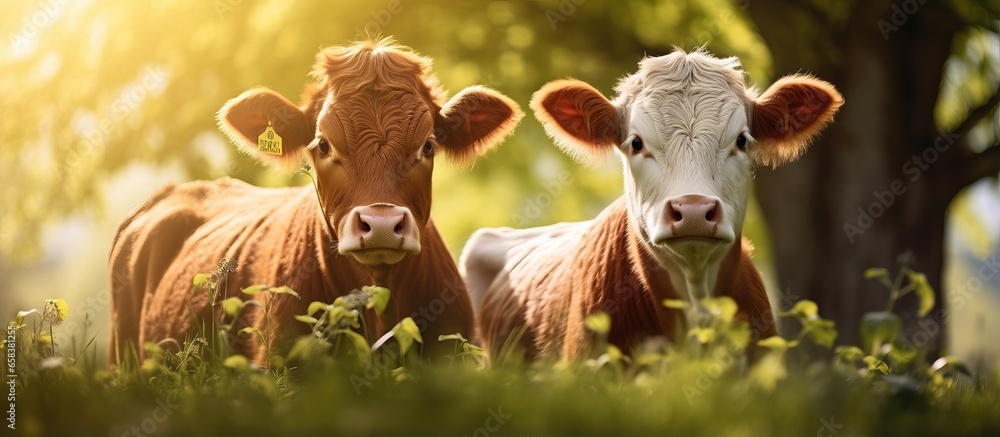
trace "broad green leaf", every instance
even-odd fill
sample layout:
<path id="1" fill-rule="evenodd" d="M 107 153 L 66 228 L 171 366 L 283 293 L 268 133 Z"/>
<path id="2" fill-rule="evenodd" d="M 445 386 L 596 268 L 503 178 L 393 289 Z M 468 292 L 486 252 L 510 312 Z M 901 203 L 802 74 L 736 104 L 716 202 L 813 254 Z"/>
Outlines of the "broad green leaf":
<path id="1" fill-rule="evenodd" d="M 411 317 L 406 317 L 399 322 L 393 330 L 395 331 L 393 335 L 399 342 L 401 355 L 406 355 L 413 342 L 423 343 L 421 335 L 417 326 Z"/>
<path id="2" fill-rule="evenodd" d="M 865 279 L 876 279 L 885 277 L 889 277 L 889 272 L 886 268 L 872 267 L 874 268 L 869 268 L 865 270 L 863 274 Z"/>
<path id="3" fill-rule="evenodd" d="M 765 338 L 758 341 L 757 344 L 759 346 L 768 348 L 778 352 L 782 352 L 788 349 L 789 345 L 788 341 L 783 338 L 779 336 L 770 336 L 772 337 Z"/>
<path id="4" fill-rule="evenodd" d="M 63 299 L 47 299 L 45 305 L 47 307 L 51 306 L 53 310 L 53 314 L 57 317 L 58 321 L 65 321 L 68 316 L 69 312 L 69 306 L 67 302 Z"/>
<path id="5" fill-rule="evenodd" d="M 439 335 L 438 340 L 440 342 L 452 340 L 457 340 L 463 343 L 467 343 L 469 341 L 460 333 L 454 333 L 456 334 Z"/>
<path id="6" fill-rule="evenodd" d="M 848 363 L 853 363 L 865 357 L 865 353 L 859 348 L 855 346 L 839 346 L 833 350 L 841 360 Z"/>
<path id="7" fill-rule="evenodd" d="M 609 357 L 609 362 L 617 362 L 623 359 L 624 355 L 620 349 L 616 346 L 608 343 L 606 353 Z"/>
<path id="8" fill-rule="evenodd" d="M 874 267 L 865 270 L 863 274 L 865 279 L 875 279 L 877 280 L 888 288 L 892 288 L 893 285 L 890 276 L 890 272 L 884 268 Z"/>
<path id="9" fill-rule="evenodd" d="M 327 316 L 330 324 L 334 325 L 341 321 L 345 321 L 347 325 L 356 328 L 360 327 L 358 319 L 359 313 L 357 310 L 351 309 L 350 310 L 342 306 L 335 306 L 328 312 Z"/>
<path id="10" fill-rule="evenodd" d="M 299 315 L 295 315 L 294 318 L 299 321 L 307 324 L 311 326 L 315 326 L 319 321 L 319 320 L 311 316 Z"/>
<path id="11" fill-rule="evenodd" d="M 907 274 L 911 283 L 913 284 L 915 292 L 919 300 L 918 317 L 925 317 L 933 308 L 935 304 L 934 292 L 932 288 L 929 284 L 925 274 L 917 272 L 908 271 Z"/>
<path id="12" fill-rule="evenodd" d="M 34 337 L 34 341 L 47 346 L 52 344 L 52 338 L 49 331 L 41 331 L 37 337 Z"/>
<path id="13" fill-rule="evenodd" d="M 298 338 L 288 353 L 288 360 L 300 360 L 307 361 L 319 353 L 324 353 L 332 346 L 329 342 L 320 339 L 314 336 L 303 336 Z"/>
<path id="14" fill-rule="evenodd" d="M 902 367 L 906 366 L 916 358 L 918 357 L 920 350 L 914 346 L 909 345 L 898 341 L 892 344 L 888 351 L 888 356 L 893 364 L 898 367 Z"/>
<path id="15" fill-rule="evenodd" d="M 195 291 L 210 288 L 213 286 L 211 279 L 212 275 L 203 273 L 201 274 L 196 274 L 193 279 L 193 287 Z"/>
<path id="16" fill-rule="evenodd" d="M 697 339 L 698 342 L 702 344 L 707 344 L 715 340 L 716 336 L 716 331 L 712 328 L 693 328 L 689 330 L 688 335 Z"/>
<path id="17" fill-rule="evenodd" d="M 819 318 L 806 319 L 803 323 L 803 329 L 805 329 L 807 334 L 812 341 L 817 344 L 827 348 L 831 348 L 838 334 L 833 321 Z"/>
<path id="18" fill-rule="evenodd" d="M 368 341 L 360 334 L 349 329 L 338 329 L 331 332 L 338 335 L 342 335 L 354 349 L 357 356 L 362 359 L 366 359 L 372 350 L 369 346 Z"/>
<path id="19" fill-rule="evenodd" d="M 866 313 L 862 316 L 861 327 L 861 334 L 865 346 L 869 348 L 869 353 L 874 354 L 882 344 L 893 342 L 898 336 L 902 328 L 902 323 L 898 316 L 891 312 L 882 311 Z"/>
<path id="20" fill-rule="evenodd" d="M 306 315 L 312 316 L 317 312 L 323 310 L 330 310 L 332 306 L 322 302 L 316 301 L 310 303 Z"/>
<path id="21" fill-rule="evenodd" d="M 766 391 L 771 392 L 776 386 L 777 382 L 784 379 L 787 375 L 787 370 L 783 360 L 783 352 L 776 350 L 764 355 L 753 367 L 750 372 L 749 377 L 754 384 Z"/>
<path id="22" fill-rule="evenodd" d="M 753 334 L 748 324 L 740 322 L 741 323 L 735 323 L 729 326 L 725 331 L 725 336 L 734 347 L 741 349 L 745 348 L 749 343 L 753 335 Z"/>
<path id="23" fill-rule="evenodd" d="M 879 371 L 883 373 L 883 374 L 887 374 L 891 372 L 891 370 L 887 364 L 881 360 L 871 355 L 863 357 L 863 360 L 868 366 L 869 371 Z"/>
<path id="24" fill-rule="evenodd" d="M 721 296 L 717 297 L 703 299 L 701 302 L 702 306 L 711 314 L 716 318 L 724 322 L 731 322 L 737 313 L 738 307 L 734 299 L 728 296 Z"/>
<path id="25" fill-rule="evenodd" d="M 607 313 L 601 312 L 597 312 L 587 317 L 585 321 L 585 327 L 589 330 L 599 335 L 607 335 L 610 329 L 611 323 L 610 317 Z"/>
<path id="26" fill-rule="evenodd" d="M 332 305 L 336 307 L 346 308 L 347 304 L 347 300 L 345 296 L 340 296 L 335 299 Z"/>
<path id="27" fill-rule="evenodd" d="M 485 357 L 486 353 L 484 349 L 480 347 L 467 342 L 462 344 L 463 349 L 463 353 L 474 356 L 481 357 Z"/>
<path id="28" fill-rule="evenodd" d="M 665 299 L 661 302 L 665 307 L 673 309 L 683 309 L 687 308 L 687 304 L 684 300 L 678 299 Z"/>
<path id="29" fill-rule="evenodd" d="M 249 361 L 246 356 L 241 355 L 238 354 L 227 357 L 223 362 L 223 366 L 230 369 L 240 372 L 244 372 L 249 370 Z"/>
<path id="30" fill-rule="evenodd" d="M 236 317 L 244 306 L 244 302 L 238 297 L 234 296 L 226 299 L 221 302 L 224 312 L 230 317 Z"/>
<path id="31" fill-rule="evenodd" d="M 246 288 L 242 289 L 242 293 L 252 296 L 255 296 L 260 293 L 270 290 L 271 286 L 260 284 L 256 285 L 253 285 Z"/>
<path id="32" fill-rule="evenodd" d="M 790 310 L 785 312 L 779 313 L 779 316 L 793 316 L 802 319 L 807 319 L 817 317 L 818 313 L 818 305 L 813 301 L 805 299 L 796 302 Z"/>
<path id="33" fill-rule="evenodd" d="M 280 294 L 285 294 L 293 296 L 296 298 L 301 298 L 299 294 L 290 288 L 286 286 L 279 287 L 270 289 L 269 292 L 275 295 Z"/>
<path id="34" fill-rule="evenodd" d="M 404 367 L 400 367 L 390 371 L 390 374 L 395 382 L 400 383 L 405 381 L 409 381 L 414 379 L 414 377 L 410 371 Z"/>
<path id="35" fill-rule="evenodd" d="M 372 309 L 373 307 L 377 315 L 381 315 L 387 307 L 390 297 L 390 291 L 388 288 L 376 286 L 363 286 L 362 290 L 368 297 L 366 308 Z"/>

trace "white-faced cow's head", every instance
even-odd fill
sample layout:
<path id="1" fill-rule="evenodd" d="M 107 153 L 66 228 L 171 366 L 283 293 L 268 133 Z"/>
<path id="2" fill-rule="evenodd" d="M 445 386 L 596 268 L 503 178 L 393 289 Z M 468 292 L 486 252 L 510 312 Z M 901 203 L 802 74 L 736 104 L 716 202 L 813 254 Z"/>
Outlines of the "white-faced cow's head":
<path id="1" fill-rule="evenodd" d="M 782 78 L 761 95 L 745 86 L 743 73 L 737 58 L 718 59 L 702 51 L 676 53 L 641 60 L 638 72 L 622 79 L 616 88 L 617 97 L 611 102 L 588 84 L 575 80 L 561 80 L 548 83 L 534 95 L 530 105 L 550 136 L 564 149 L 575 155 L 594 156 L 615 149 L 624 163 L 625 192 L 630 220 L 639 238 L 670 273 L 675 287 L 690 299 L 705 297 L 714 289 L 716 274 L 722 259 L 740 236 L 747 205 L 754 164 L 777 166 L 795 160 L 833 116 L 843 99 L 831 84 L 808 76 L 794 75 Z"/>
<path id="2" fill-rule="evenodd" d="M 441 150 L 457 162 L 468 163 L 503 140 L 511 132 L 523 114 L 515 103 L 500 93 L 478 86 L 467 88 L 448 101 L 430 70 L 430 61 L 386 39 L 321 50 L 312 74 L 316 81 L 306 90 L 301 108 L 269 89 L 255 88 L 227 102 L 218 115 L 220 128 L 241 150 L 279 168 L 297 168 L 304 157 L 311 163 L 323 210 L 336 236 L 339 253 L 350 254 L 363 264 L 393 264 L 421 250 L 421 232 L 429 218 L 431 202 L 431 180 L 434 153 Z M 268 135 L 281 137 L 281 150 Z"/>

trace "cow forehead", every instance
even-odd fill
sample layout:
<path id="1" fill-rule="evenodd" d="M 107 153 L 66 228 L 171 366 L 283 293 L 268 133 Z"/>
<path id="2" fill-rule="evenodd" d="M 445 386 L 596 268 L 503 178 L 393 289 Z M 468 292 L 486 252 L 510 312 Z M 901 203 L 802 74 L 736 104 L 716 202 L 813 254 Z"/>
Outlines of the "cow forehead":
<path id="1" fill-rule="evenodd" d="M 700 50 L 690 53 L 678 51 L 665 56 L 647 58 L 640 62 L 638 71 L 622 80 L 616 88 L 617 93 L 616 106 L 623 112 L 624 120 L 628 125 L 625 135 L 641 133 L 647 136 L 654 135 L 656 140 L 650 145 L 655 147 L 658 143 L 664 146 L 681 141 L 693 146 L 697 143 L 727 141 L 728 137 L 734 137 L 746 127 L 753 92 L 746 89 L 739 61 L 735 58 L 716 58 Z"/>
<path id="2" fill-rule="evenodd" d="M 689 140 L 696 143 L 725 141 L 728 137 L 734 137 L 747 126 L 747 111 L 741 100 L 730 93 L 712 90 L 708 92 L 670 92 L 654 94 L 635 101 L 628 120 L 630 132 L 642 134 L 646 140 L 655 140 L 650 146 L 666 145 L 680 141 Z"/>
<path id="3" fill-rule="evenodd" d="M 319 115 L 319 125 L 321 132 L 333 138 L 341 139 L 331 141 L 339 154 L 346 158 L 362 159 L 371 155 L 378 155 L 382 157 L 412 155 L 414 144 L 422 143 L 433 130 L 433 115 L 432 110 L 425 100 L 415 93 L 403 90 L 371 90 L 328 98 L 327 103 Z"/>

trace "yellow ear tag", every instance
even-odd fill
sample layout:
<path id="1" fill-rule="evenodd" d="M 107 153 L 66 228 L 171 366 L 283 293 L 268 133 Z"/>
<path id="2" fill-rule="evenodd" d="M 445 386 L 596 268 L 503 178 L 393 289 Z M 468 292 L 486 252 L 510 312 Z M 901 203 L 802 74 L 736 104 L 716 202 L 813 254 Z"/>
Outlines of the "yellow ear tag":
<path id="1" fill-rule="evenodd" d="M 274 130 L 270 121 L 269 121 L 266 129 L 258 138 L 258 145 L 259 151 L 270 154 L 277 155 L 283 155 L 282 143 L 282 139 Z"/>

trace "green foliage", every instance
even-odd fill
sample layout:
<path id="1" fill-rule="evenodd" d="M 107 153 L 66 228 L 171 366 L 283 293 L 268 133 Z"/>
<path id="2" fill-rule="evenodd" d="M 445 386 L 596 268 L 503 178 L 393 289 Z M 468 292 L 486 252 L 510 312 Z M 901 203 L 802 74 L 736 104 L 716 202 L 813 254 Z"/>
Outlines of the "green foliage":
<path id="1" fill-rule="evenodd" d="M 165 434 L 212 435 L 228 432 L 286 433 L 298 430 L 324 430 L 337 433 L 437 433 L 474 434 L 489 418 L 505 432 L 568 432 L 580 436 L 614 429 L 627 433 L 659 429 L 686 430 L 686 434 L 715 435 L 738 431 L 746 435 L 811 434 L 828 423 L 850 435 L 905 432 L 962 434 L 1000 428 L 1000 376 L 975 376 L 955 357 L 943 357 L 930 366 L 902 369 L 855 346 L 837 346 L 832 364 L 812 359 L 806 367 L 789 364 L 785 356 L 806 338 L 822 345 L 834 327 L 818 324 L 820 309 L 812 302 L 802 300 L 781 316 L 799 319 L 803 328 L 796 338 L 769 337 L 756 342 L 761 355 L 749 361 L 744 352 L 749 341 L 748 326 L 736 317 L 736 303 L 726 297 L 706 299 L 698 303 L 707 316 L 688 332 L 687 340 L 674 345 L 652 341 L 627 354 L 605 341 L 612 320 L 607 313 L 594 314 L 584 322 L 596 338 L 592 357 L 579 363 L 541 361 L 524 367 L 485 366 L 485 353 L 460 333 L 438 336 L 437 342 L 454 342 L 453 353 L 445 356 L 447 366 L 427 362 L 414 347 L 432 339 L 423 339 L 412 318 L 404 318 L 373 344 L 363 329 L 389 291 L 366 287 L 330 303 L 314 302 L 297 319 L 313 328 L 283 357 L 269 353 L 269 367 L 259 369 L 246 357 L 212 345 L 204 336 L 144 346 L 147 358 L 140 363 L 125 362 L 112 372 L 80 366 L 78 360 L 52 349 L 54 335 L 42 327 L 69 317 L 67 303 L 49 299 L 43 311 L 23 311 L 13 323 L 19 340 L 4 347 L 17 349 L 18 422 L 41 433 L 108 434 L 124 424 L 142 424 L 152 416 Z M 256 286 L 247 288 L 256 300 L 226 299 L 220 304 L 226 317 L 233 317 L 260 299 L 295 298 L 287 287 Z M 230 331 L 234 324 L 220 322 L 219 329 Z M 259 336 L 257 327 L 245 331 Z"/>
<path id="2" fill-rule="evenodd" d="M 155 5 L 100 1 L 56 8 L 48 26 L 4 47 L 0 94 L 6 96 L 0 119 L 0 165 L 11 184 L 2 194 L 0 257 L 37 257 L 39 233 L 47 220 L 81 212 L 101 216 L 104 203 L 102 188 L 127 168 L 180 168 L 182 178 L 203 179 L 228 175 L 264 186 L 304 184 L 307 177 L 273 173 L 234 149 L 216 129 L 214 113 L 227 101 L 254 86 L 267 86 L 294 100 L 300 95 L 318 48 L 364 38 L 366 34 L 389 35 L 435 60 L 434 71 L 452 95 L 468 85 L 483 84 L 508 94 L 526 110 L 531 94 L 547 81 L 571 75 L 590 82 L 608 95 L 619 76 L 634 69 L 642 56 L 668 53 L 674 45 L 689 49 L 705 44 L 720 55 L 739 55 L 755 80 L 764 81 L 769 73 L 768 51 L 735 1 L 703 0 L 689 5 L 642 0 L 624 6 L 615 2 L 591 0 L 566 13 L 563 1 L 464 3 L 442 0 L 400 2 L 400 10 L 389 13 L 387 3 L 340 2 L 332 15 L 326 2 L 280 3 L 182 0 Z M 434 211 L 439 228 L 453 251 L 480 226 L 526 226 L 591 217 L 622 192 L 618 167 L 611 159 L 595 169 L 582 167 L 557 150 L 529 114 L 512 139 L 478 163 L 474 173 L 440 164 L 435 171 Z M 42 13 L 37 2 L 12 2 L 0 20 L 15 38 L 33 15 Z M 183 17 L 185 32 L 177 32 L 177 17 Z"/>

